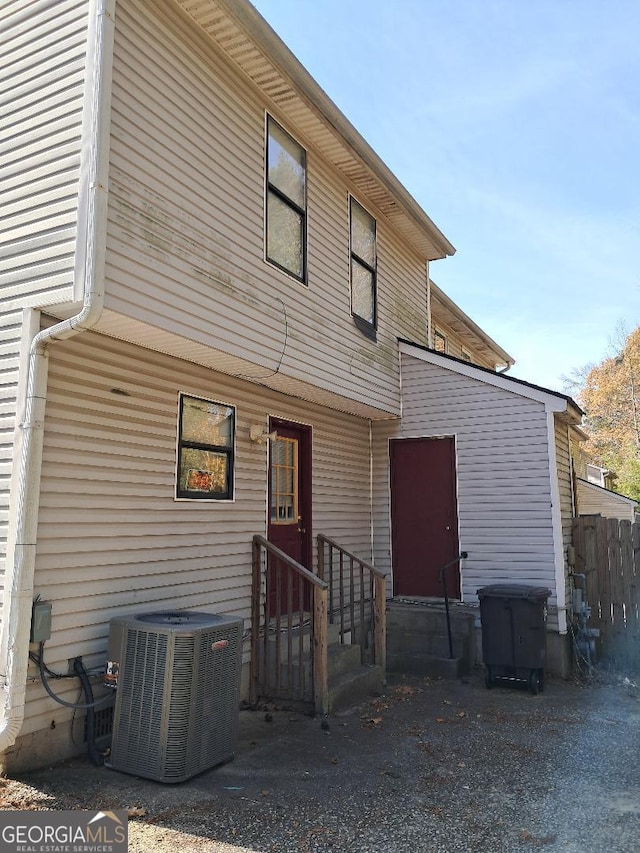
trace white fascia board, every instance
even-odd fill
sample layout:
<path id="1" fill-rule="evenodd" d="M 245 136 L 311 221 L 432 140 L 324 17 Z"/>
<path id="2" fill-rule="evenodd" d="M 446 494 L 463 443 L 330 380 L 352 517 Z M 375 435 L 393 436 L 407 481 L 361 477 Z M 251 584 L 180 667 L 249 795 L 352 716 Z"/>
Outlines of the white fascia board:
<path id="1" fill-rule="evenodd" d="M 442 368 L 528 399 L 542 403 L 548 412 L 566 412 L 568 403 L 566 399 L 552 392 L 517 381 L 512 378 L 477 367 L 467 362 L 461 362 L 401 341 L 399 341 L 399 352 Z"/>

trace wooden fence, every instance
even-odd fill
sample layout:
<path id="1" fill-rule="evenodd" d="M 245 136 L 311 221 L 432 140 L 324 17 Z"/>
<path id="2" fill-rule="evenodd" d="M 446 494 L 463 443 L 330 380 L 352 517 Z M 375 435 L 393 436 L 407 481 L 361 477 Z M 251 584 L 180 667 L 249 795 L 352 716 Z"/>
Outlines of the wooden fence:
<path id="1" fill-rule="evenodd" d="M 640 670 L 640 523 L 594 516 L 583 516 L 573 520 L 573 542 L 575 553 L 575 573 L 586 575 L 586 597 L 591 610 L 589 626 L 600 630 L 600 637 L 596 645 L 598 659 L 619 670 Z M 577 588 L 585 586 L 578 577 L 575 584 Z"/>

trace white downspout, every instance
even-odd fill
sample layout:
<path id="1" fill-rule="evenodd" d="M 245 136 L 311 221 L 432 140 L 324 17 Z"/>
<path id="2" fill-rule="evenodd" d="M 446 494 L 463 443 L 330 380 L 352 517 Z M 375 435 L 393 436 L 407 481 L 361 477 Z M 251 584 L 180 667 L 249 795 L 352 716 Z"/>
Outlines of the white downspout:
<path id="1" fill-rule="evenodd" d="M 555 438 L 555 418 L 553 410 L 546 409 L 549 458 L 549 469 L 551 496 L 551 508 L 553 540 L 559 633 L 563 634 L 567 632 L 567 609 L 565 575 L 565 566 L 560 493 L 558 475 L 558 465 Z"/>
<path id="2" fill-rule="evenodd" d="M 115 14 L 115 0 L 91 0 L 88 12 L 87 51 L 76 245 L 74 295 L 83 293 L 83 307 L 79 313 L 36 334 L 30 345 L 27 387 L 17 497 L 17 505 L 13 548 L 7 563 L 6 594 L 2 649 L 6 650 L 3 718 L 0 727 L 0 754 L 13 745 L 21 729 L 24 717 L 40 491 L 40 477 L 43 448 L 43 431 L 47 389 L 48 349 L 52 341 L 66 339 L 94 326 L 102 312 L 104 301 L 104 265 L 105 261 L 109 150 L 109 125 Z"/>
<path id="3" fill-rule="evenodd" d="M 427 346 L 431 349 L 433 346 L 432 322 L 431 309 L 431 286 L 429 268 L 429 262 L 427 259 L 426 264 L 426 277 L 427 281 L 426 296 L 427 303 L 426 307 L 427 311 Z"/>

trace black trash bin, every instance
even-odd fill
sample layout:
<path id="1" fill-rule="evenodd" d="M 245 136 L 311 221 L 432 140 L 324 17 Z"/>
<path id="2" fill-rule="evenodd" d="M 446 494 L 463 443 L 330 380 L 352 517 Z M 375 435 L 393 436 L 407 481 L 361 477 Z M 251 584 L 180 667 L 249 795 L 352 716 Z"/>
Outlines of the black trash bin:
<path id="1" fill-rule="evenodd" d="M 546 653 L 547 600 L 551 593 L 548 588 L 515 584 L 495 584 L 481 588 L 477 592 L 480 601 L 483 659 L 485 666 L 485 684 L 489 689 L 496 680 L 506 679 L 515 682 L 526 682 L 534 695 L 544 688 L 544 672 Z"/>

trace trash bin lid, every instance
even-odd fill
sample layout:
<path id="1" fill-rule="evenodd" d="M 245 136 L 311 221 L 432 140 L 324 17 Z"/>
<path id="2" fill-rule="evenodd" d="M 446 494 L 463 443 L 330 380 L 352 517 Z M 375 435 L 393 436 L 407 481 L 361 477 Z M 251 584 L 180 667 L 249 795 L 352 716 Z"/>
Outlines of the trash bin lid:
<path id="1" fill-rule="evenodd" d="M 547 599 L 551 594 L 551 590 L 545 587 L 510 583 L 500 583 L 484 587 L 477 590 L 477 594 L 480 600 L 491 597 L 498 598 L 536 599 Z"/>

